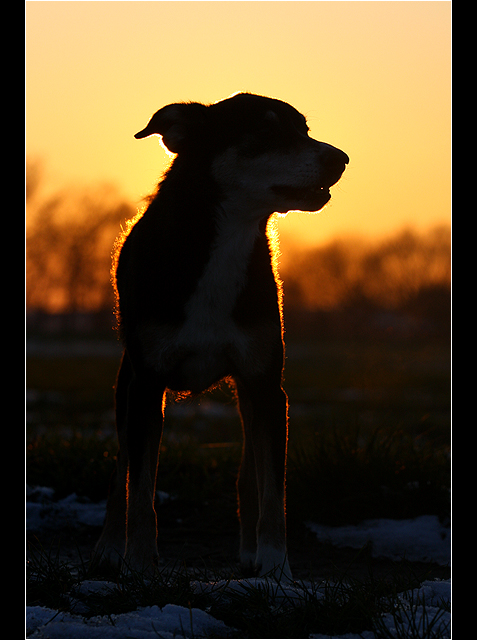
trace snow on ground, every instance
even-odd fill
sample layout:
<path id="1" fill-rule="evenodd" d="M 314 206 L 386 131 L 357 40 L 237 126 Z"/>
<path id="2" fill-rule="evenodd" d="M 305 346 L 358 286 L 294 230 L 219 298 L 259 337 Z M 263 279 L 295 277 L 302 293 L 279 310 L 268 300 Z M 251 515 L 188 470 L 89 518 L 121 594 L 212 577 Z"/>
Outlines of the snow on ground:
<path id="1" fill-rule="evenodd" d="M 205 611 L 169 604 L 161 609 L 156 606 L 142 607 L 133 612 L 88 618 L 83 618 L 81 600 L 76 597 L 93 593 L 107 593 L 118 586 L 114 583 L 99 581 L 83 581 L 70 596 L 73 614 L 38 606 L 26 607 L 26 638 L 202 638 L 206 637 L 229 638 L 234 631 Z M 422 516 L 411 520 L 368 520 L 357 526 L 330 527 L 309 523 L 309 528 L 314 531 L 320 541 L 343 547 L 361 548 L 370 543 L 373 556 L 395 559 L 405 557 L 410 561 L 432 561 L 442 564 L 450 564 L 451 556 L 450 529 L 443 527 L 436 516 Z M 45 528 L 61 529 L 62 526 L 78 524 L 100 526 L 104 519 L 106 502 L 94 503 L 78 499 L 75 494 L 55 502 L 52 489 L 36 487 L 27 489 L 26 517 L 28 531 L 38 532 Z M 405 637 L 425 637 L 414 633 L 413 627 L 423 620 L 438 614 L 441 628 L 449 627 L 449 631 L 437 637 L 450 638 L 450 614 L 438 607 L 451 598 L 451 580 L 424 582 L 418 590 L 402 594 L 404 616 L 401 627 L 396 629 L 396 620 L 389 614 L 382 619 L 390 638 Z M 284 598 L 290 600 L 303 598 L 310 586 L 306 583 L 284 586 L 262 579 L 255 579 L 212 583 L 194 582 L 194 588 L 201 592 L 223 596 L 226 591 L 243 592 L 251 588 L 262 588 L 272 595 L 277 603 Z M 372 631 L 358 635 L 344 635 L 339 638 L 376 638 Z M 331 638 L 323 635 L 311 635 L 310 638 Z M 413 610 L 414 615 L 407 618 L 405 612 Z M 315 587 L 312 594 L 319 597 Z M 423 598 L 426 607 L 420 605 Z"/>
<path id="2" fill-rule="evenodd" d="M 360 549 L 367 544 L 371 545 L 371 554 L 377 558 L 382 557 L 397 560 L 404 558 L 411 562 L 435 562 L 442 565 L 450 564 L 451 556 L 451 541 L 450 528 L 444 527 L 440 522 L 437 516 L 423 515 L 413 519 L 403 520 L 382 519 L 368 520 L 356 526 L 350 526 L 332 527 L 308 523 L 308 527 L 315 533 L 320 542 L 328 542 L 338 547 L 348 547 Z"/>
<path id="3" fill-rule="evenodd" d="M 51 609 L 40 607 L 27 607 L 27 637 L 36 638 L 145 638 L 202 638 L 206 637 L 229 638 L 230 630 L 223 622 L 219 621 L 200 609 L 192 609 L 170 604 L 161 609 L 157 606 L 144 607 L 129 613 L 84 619 L 80 616 L 67 613 L 59 613 Z"/>
<path id="4" fill-rule="evenodd" d="M 90 638 L 205 638 L 210 637 L 221 638 L 238 637 L 237 632 L 206 612 L 198 609 L 169 604 L 161 609 L 157 606 L 141 607 L 129 613 L 84 618 L 79 614 L 66 613 L 43 607 L 27 607 L 26 638 L 67 638 L 71 639 Z M 433 616 L 439 616 L 439 626 L 446 631 L 434 637 L 450 638 L 450 613 L 442 614 L 441 603 L 451 600 L 451 581 L 425 581 L 419 589 L 402 594 L 403 612 L 402 621 L 399 625 L 390 613 L 383 617 L 381 624 L 390 633 L 379 637 L 399 638 L 430 637 L 425 635 L 416 635 L 415 630 L 424 627 Z M 207 590 L 223 595 L 225 591 L 245 592 L 247 588 L 274 590 L 277 606 L 283 598 L 288 601 L 295 596 L 298 600 L 303 597 L 307 585 L 284 587 L 263 579 L 255 579 L 212 584 L 196 583 L 195 588 L 201 591 Z M 116 589 L 115 583 L 98 582 L 80 585 L 83 595 L 100 590 L 104 593 Z M 366 631 L 360 634 L 346 634 L 334 637 L 313 633 L 308 637 L 318 639 L 359 638 L 372 639 L 376 637 L 374 633 Z M 425 601 L 425 609 L 417 604 L 417 598 Z M 320 596 L 314 588 L 313 595 Z"/>

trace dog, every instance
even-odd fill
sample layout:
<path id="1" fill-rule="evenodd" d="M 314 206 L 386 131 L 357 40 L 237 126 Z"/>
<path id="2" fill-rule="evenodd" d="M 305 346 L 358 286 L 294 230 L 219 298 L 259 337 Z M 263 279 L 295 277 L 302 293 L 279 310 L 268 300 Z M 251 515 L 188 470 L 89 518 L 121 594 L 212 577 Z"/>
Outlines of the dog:
<path id="1" fill-rule="evenodd" d="M 166 390 L 199 394 L 224 378 L 233 381 L 244 434 L 242 461 L 237 482 L 241 567 L 246 575 L 269 575 L 276 579 L 292 580 L 286 545 L 285 480 L 288 427 L 288 400 L 282 385 L 284 350 L 281 293 L 267 231 L 267 223 L 273 212 L 318 211 L 330 200 L 330 187 L 338 181 L 350 159 L 342 150 L 310 138 L 305 117 L 289 104 L 280 100 L 242 92 L 210 106 L 194 102 L 170 104 L 155 113 L 136 139 L 158 134 L 169 151 L 176 156 L 144 213 L 134 225 L 118 252 L 115 275 L 118 327 L 124 349 L 115 387 L 115 404 L 119 451 L 111 484 L 104 527 L 95 554 L 110 563 L 121 562 L 129 570 L 148 572 L 158 570 L 156 514 L 153 506 Z"/>

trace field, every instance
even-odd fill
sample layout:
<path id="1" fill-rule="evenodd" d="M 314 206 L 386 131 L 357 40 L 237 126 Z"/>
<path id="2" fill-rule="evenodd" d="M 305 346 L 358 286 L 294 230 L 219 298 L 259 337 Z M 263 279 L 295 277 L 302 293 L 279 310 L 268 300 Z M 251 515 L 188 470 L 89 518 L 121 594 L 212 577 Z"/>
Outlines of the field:
<path id="1" fill-rule="evenodd" d="M 157 505 L 159 528 L 158 542 L 169 590 L 164 596 L 164 580 L 147 594 L 138 584 L 122 588 L 123 600 L 108 604 L 101 614 L 122 612 L 162 602 L 209 609 L 243 634 L 232 637 L 307 637 L 315 632 L 332 635 L 368 630 L 378 611 L 377 602 L 430 580 L 450 578 L 450 567 L 430 561 L 419 562 L 375 556 L 369 544 L 358 550 L 319 541 L 307 523 L 333 526 L 356 525 L 368 519 L 410 519 L 425 515 L 437 516 L 443 526 L 450 526 L 450 348 L 442 341 L 395 340 L 327 341 L 301 341 L 288 339 L 285 385 L 290 401 L 289 459 L 287 477 L 289 557 L 295 580 L 338 585 L 333 595 L 328 591 L 327 608 L 303 601 L 293 614 L 273 615 L 253 590 L 241 601 L 244 607 L 216 607 L 190 591 L 191 575 L 205 580 L 240 578 L 237 563 L 238 531 L 234 490 L 241 449 L 240 425 L 230 391 L 226 386 L 192 403 L 168 405 L 157 487 L 166 498 Z M 95 502 L 105 499 L 116 452 L 112 389 L 120 355 L 114 342 L 31 341 L 27 342 L 27 485 L 53 488 L 57 501 L 72 495 Z M 64 594 L 80 578 L 90 577 L 86 561 L 100 528 L 84 525 L 29 533 L 29 565 L 27 599 L 30 604 L 66 610 Z M 431 634 L 394 637 L 445 637 Z"/>

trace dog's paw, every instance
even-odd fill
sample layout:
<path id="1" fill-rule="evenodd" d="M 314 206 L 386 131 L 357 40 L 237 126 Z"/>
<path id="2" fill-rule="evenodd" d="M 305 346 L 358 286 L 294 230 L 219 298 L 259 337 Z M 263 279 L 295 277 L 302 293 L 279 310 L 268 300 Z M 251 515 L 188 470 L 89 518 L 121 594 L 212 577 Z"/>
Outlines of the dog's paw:
<path id="1" fill-rule="evenodd" d="M 124 546 L 109 544 L 97 544 L 91 556 L 90 563 L 90 571 L 93 573 L 110 574 L 115 575 L 120 572 L 124 555 Z"/>
<path id="2" fill-rule="evenodd" d="M 122 565 L 122 572 L 126 574 L 140 574 L 146 577 L 153 578 L 159 572 L 159 556 L 156 550 L 147 551 L 142 549 L 138 551 L 133 551 L 127 550 Z"/>
<path id="3" fill-rule="evenodd" d="M 272 547 L 267 546 L 258 551 L 257 555 L 256 564 L 258 576 L 263 577 L 269 577 L 279 582 L 292 582 L 293 580 L 286 552 L 278 550 Z"/>

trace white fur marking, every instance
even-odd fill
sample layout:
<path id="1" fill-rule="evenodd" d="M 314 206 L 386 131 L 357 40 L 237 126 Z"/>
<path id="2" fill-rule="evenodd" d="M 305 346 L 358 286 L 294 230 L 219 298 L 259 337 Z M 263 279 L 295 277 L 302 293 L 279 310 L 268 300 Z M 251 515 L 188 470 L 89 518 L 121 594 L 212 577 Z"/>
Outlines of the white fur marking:
<path id="1" fill-rule="evenodd" d="M 292 576 L 288 561 L 286 550 L 280 550 L 267 544 L 261 545 L 259 544 L 256 561 L 257 567 L 260 567 L 260 575 L 264 575 L 271 573 L 272 576 L 279 580 L 292 580 Z"/>
<path id="2" fill-rule="evenodd" d="M 230 214 L 223 211 L 218 220 L 218 234 L 209 260 L 192 296 L 186 305 L 187 318 L 177 337 L 178 344 L 189 346 L 209 347 L 227 344 L 231 342 L 243 348 L 245 338 L 231 320 L 231 315 L 240 292 L 245 283 L 246 272 L 251 251 L 259 233 L 258 221 L 244 221 L 238 213 Z"/>
<path id="3" fill-rule="evenodd" d="M 166 371 L 178 352 L 195 352 L 194 356 L 189 357 L 188 371 L 195 372 L 198 379 L 210 384 L 208 378 L 221 373 L 222 354 L 225 348 L 232 346 L 244 360 L 249 359 L 250 337 L 236 325 L 231 317 L 237 298 L 245 284 L 245 278 L 251 252 L 259 233 L 259 219 L 251 220 L 244 220 L 237 207 L 223 208 L 217 217 L 218 231 L 208 262 L 194 292 L 185 307 L 186 319 L 180 328 L 162 328 L 152 325 L 144 326 L 141 333 L 148 355 L 148 360 L 159 372 Z"/>

